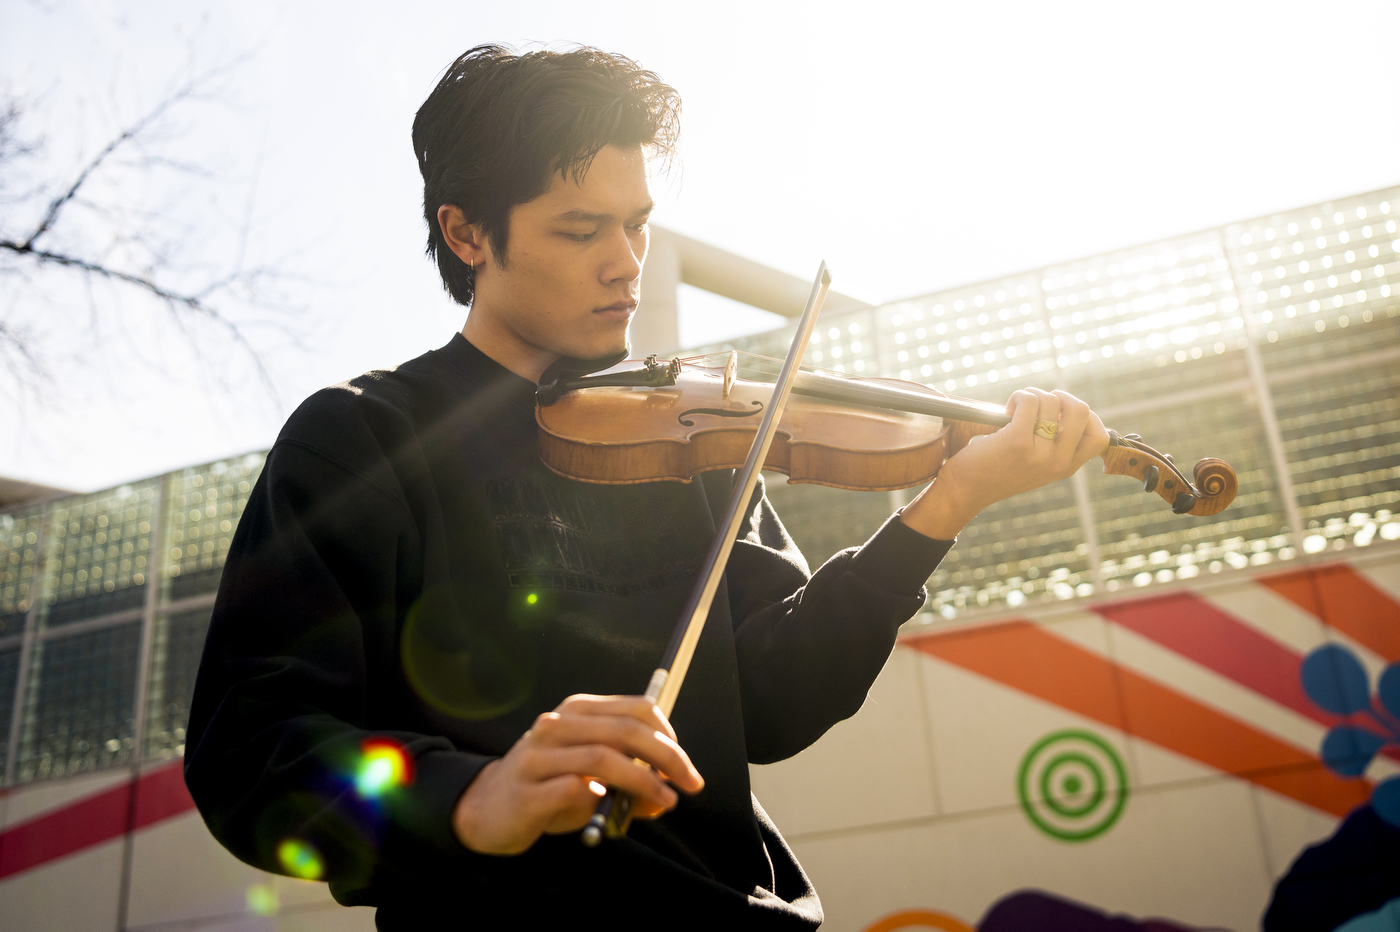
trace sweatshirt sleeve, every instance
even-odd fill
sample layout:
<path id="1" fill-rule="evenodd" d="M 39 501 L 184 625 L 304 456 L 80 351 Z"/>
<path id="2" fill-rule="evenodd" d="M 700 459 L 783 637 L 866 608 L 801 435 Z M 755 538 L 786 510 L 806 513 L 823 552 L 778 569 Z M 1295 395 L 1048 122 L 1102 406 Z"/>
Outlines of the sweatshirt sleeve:
<path id="1" fill-rule="evenodd" d="M 392 491 L 304 446 L 284 441 L 275 446 L 249 499 L 229 553 L 195 688 L 187 740 L 185 780 L 212 834 L 240 859 L 269 871 L 331 881 L 332 893 L 350 906 L 375 877 L 452 857 L 473 857 L 454 839 L 450 816 L 456 800 L 490 757 L 457 750 L 447 738 L 378 728 L 398 704 L 387 667 L 397 661 L 396 622 L 399 593 L 410 591 L 420 543 L 409 508 Z"/>
<path id="2" fill-rule="evenodd" d="M 810 745 L 836 723 L 857 713 L 892 651 L 900 625 L 918 611 L 926 599 L 924 583 L 954 543 L 926 538 L 893 516 L 863 545 L 838 552 L 807 579 L 805 562 L 765 496 L 757 496 L 747 526 L 735 546 L 728 572 L 748 755 L 752 763 L 768 763 L 790 757 Z"/>

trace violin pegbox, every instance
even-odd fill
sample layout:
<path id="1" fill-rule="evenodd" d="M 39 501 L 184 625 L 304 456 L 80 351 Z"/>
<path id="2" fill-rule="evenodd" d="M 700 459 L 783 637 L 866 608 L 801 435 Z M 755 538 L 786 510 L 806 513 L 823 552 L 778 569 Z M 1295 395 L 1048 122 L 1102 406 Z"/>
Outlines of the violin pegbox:
<path id="1" fill-rule="evenodd" d="M 1110 444 L 1103 454 L 1105 474 L 1131 476 L 1143 483 L 1144 491 L 1154 492 L 1171 506 L 1174 513 L 1208 516 L 1221 512 L 1233 501 L 1238 489 L 1237 477 L 1233 469 L 1221 459 L 1209 457 L 1200 460 L 1193 469 L 1194 482 L 1187 479 L 1175 465 L 1170 455 L 1161 453 L 1142 442 L 1138 434 L 1122 435 L 1109 430 Z"/>

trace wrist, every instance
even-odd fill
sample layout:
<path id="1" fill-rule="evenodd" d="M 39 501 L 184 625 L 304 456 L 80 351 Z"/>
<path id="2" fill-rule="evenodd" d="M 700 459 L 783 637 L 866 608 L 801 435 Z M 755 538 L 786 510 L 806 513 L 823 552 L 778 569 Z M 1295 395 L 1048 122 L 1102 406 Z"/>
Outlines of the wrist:
<path id="1" fill-rule="evenodd" d="M 478 826 L 477 822 L 478 808 L 475 804 L 485 777 L 489 779 L 488 772 L 501 763 L 498 759 L 486 763 L 458 798 L 453 808 L 451 818 L 453 833 L 461 845 L 471 851 L 481 852 Z"/>
<path id="2" fill-rule="evenodd" d="M 951 484 L 936 478 L 924 491 L 900 511 L 900 520 L 911 529 L 927 537 L 938 540 L 953 540 L 960 532 L 980 511 L 982 507 L 968 501 Z"/>

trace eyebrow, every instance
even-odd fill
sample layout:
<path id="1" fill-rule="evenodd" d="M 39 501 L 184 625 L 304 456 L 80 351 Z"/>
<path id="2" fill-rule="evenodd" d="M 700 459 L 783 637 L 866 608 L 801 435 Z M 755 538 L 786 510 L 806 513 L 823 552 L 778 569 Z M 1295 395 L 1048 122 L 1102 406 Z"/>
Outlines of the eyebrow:
<path id="1" fill-rule="evenodd" d="M 613 215 L 604 213 L 594 213 L 582 210 L 570 210 L 557 215 L 556 220 L 566 222 L 604 222 L 614 219 Z M 632 217 L 650 214 L 654 210 L 655 202 L 649 202 L 633 212 Z"/>

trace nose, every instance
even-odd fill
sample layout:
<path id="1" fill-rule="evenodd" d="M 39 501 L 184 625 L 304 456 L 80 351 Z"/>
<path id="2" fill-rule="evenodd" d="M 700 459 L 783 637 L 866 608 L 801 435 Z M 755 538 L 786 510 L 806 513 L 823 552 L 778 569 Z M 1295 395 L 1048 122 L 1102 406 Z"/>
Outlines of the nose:
<path id="1" fill-rule="evenodd" d="M 639 233 L 630 232 L 626 226 L 619 226 L 614 234 L 609 237 L 608 248 L 601 276 L 605 284 L 630 283 L 639 279 L 649 243 L 649 234 L 645 228 Z"/>

